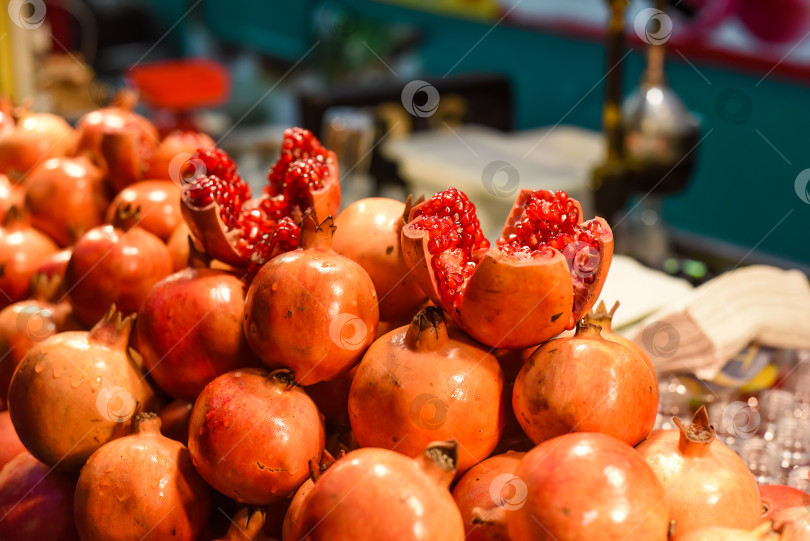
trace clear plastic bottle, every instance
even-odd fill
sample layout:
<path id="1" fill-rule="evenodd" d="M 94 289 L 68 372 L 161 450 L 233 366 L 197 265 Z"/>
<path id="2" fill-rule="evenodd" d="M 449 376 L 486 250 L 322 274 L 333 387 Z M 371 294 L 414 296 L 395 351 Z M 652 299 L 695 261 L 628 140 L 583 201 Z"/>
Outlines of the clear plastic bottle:
<path id="1" fill-rule="evenodd" d="M 774 389 L 762 392 L 759 398 L 759 407 L 761 419 L 761 424 L 758 433 L 765 441 L 774 441 L 777 437 L 777 424 L 780 419 L 787 417 L 793 417 L 795 406 L 795 401 L 794 394 L 790 391 Z"/>
<path id="2" fill-rule="evenodd" d="M 788 486 L 798 489 L 810 494 L 810 479 L 807 477 L 810 476 L 810 465 L 793 468 L 789 473 L 787 481 Z"/>
<path id="3" fill-rule="evenodd" d="M 689 399 L 686 388 L 677 376 L 672 375 L 659 380 L 659 401 L 658 412 L 656 420 L 655 428 L 667 430 L 677 428 L 672 421 L 672 417 L 677 417 L 685 422 L 689 422 L 691 418 L 689 406 Z"/>
<path id="4" fill-rule="evenodd" d="M 776 430 L 777 434 L 776 442 L 782 471 L 782 483 L 786 482 L 788 475 L 793 468 L 810 464 L 810 428 L 806 420 L 793 417 L 783 417 L 778 421 Z"/>
<path id="5" fill-rule="evenodd" d="M 741 458 L 748 466 L 754 475 L 758 484 L 780 484 L 782 477 L 782 472 L 779 461 L 779 457 L 774 451 L 776 450 L 771 443 L 759 437 L 755 437 L 743 441 L 739 452 Z"/>

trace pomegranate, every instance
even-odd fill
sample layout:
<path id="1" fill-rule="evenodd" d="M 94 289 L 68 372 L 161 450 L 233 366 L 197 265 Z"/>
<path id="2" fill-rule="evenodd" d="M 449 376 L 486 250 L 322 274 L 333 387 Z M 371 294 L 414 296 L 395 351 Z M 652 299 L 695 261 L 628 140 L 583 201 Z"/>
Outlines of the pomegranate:
<path id="1" fill-rule="evenodd" d="M 759 491 L 762 503 L 763 511 L 761 519 L 763 522 L 771 520 L 775 514 L 785 509 L 793 507 L 806 507 L 810 509 L 810 494 L 792 487 L 781 485 L 759 485 Z"/>
<path id="2" fill-rule="evenodd" d="M 186 268 L 190 253 L 189 247 L 190 240 L 193 244 L 193 239 L 191 239 L 191 232 L 185 222 L 181 222 L 174 230 L 167 241 L 167 245 L 171 254 L 172 266 L 175 272 Z"/>
<path id="3" fill-rule="evenodd" d="M 18 183 L 38 164 L 50 158 L 65 156 L 72 148 L 75 143 L 73 131 L 68 123 L 62 118 L 56 115 L 45 113 L 29 113 L 20 118 L 13 130 L 3 130 L 0 134 L 0 173 L 8 176 L 13 183 Z"/>
<path id="4" fill-rule="evenodd" d="M 673 532 L 678 535 L 712 526 L 745 529 L 751 529 L 758 524 L 761 513 L 760 496 L 754 476 L 737 454 L 715 438 L 715 429 L 709 423 L 706 407 L 701 407 L 694 416 L 691 424 L 684 424 L 677 418 L 672 419 L 679 429 L 655 431 L 636 448 L 650 465 L 666 489 L 666 500 L 675 527 Z"/>
<path id="5" fill-rule="evenodd" d="M 643 348 L 633 341 L 612 331 L 612 319 L 619 306 L 618 300 L 609 312 L 606 309 L 604 302 L 602 300 L 597 308 L 585 316 L 586 322 L 597 325 L 601 328 L 601 335 L 604 339 L 621 344 L 635 353 L 644 360 L 654 374 L 655 372 L 652 362 Z"/>
<path id="6" fill-rule="evenodd" d="M 766 2 L 759 0 L 739 0 L 737 12 L 741 20 L 752 34 L 761 40 L 772 43 L 783 44 L 795 43 L 803 39 L 803 35 L 807 32 L 810 21 L 810 6 L 805 0 L 773 0 Z"/>
<path id="7" fill-rule="evenodd" d="M 0 471 L 9 462 L 19 454 L 26 451 L 26 450 L 16 433 L 10 418 L 9 411 L 0 411 Z M 0 487 L 0 492 L 2 491 L 2 487 Z"/>
<path id="8" fill-rule="evenodd" d="M 644 360 L 626 347 L 600 337 L 600 326 L 581 322 L 574 336 L 555 339 L 543 345 L 534 352 L 519 373 L 515 382 L 512 399 L 514 412 L 525 433 L 533 442 L 538 443 L 569 432 L 599 432 L 613 436 L 631 445 L 635 445 L 644 439 L 654 427 L 658 404 L 657 379 Z"/>
<path id="9" fill-rule="evenodd" d="M 456 443 L 452 442 L 438 442 L 431 445 L 415 459 L 385 449 L 365 448 L 354 451 L 339 459 L 321 475 L 303 502 L 303 509 L 298 526 L 285 540 L 329 541 L 346 541 L 358 539 L 386 539 L 392 541 L 463 541 L 464 529 L 460 513 L 447 489 L 455 474 Z"/>
<path id="10" fill-rule="evenodd" d="M 411 324 L 391 332 L 374 342 L 363 357 L 352 383 L 349 399 L 349 415 L 354 434 L 360 446 L 388 448 L 412 457 L 416 456 L 432 441 L 454 439 L 459 443 L 457 471 L 459 475 L 490 455 L 502 435 L 504 419 L 503 373 L 495 357 L 459 329 L 446 326 L 441 309 L 429 306 L 415 316 Z"/>
<path id="11" fill-rule="evenodd" d="M 169 239 L 172 233 L 183 221 L 180 206 L 180 190 L 173 182 L 162 180 L 146 180 L 132 184 L 120 191 L 106 210 L 106 222 L 113 223 L 117 210 L 122 203 L 128 204 L 133 208 L 139 207 L 141 211 L 139 226 L 165 241 Z"/>
<path id="12" fill-rule="evenodd" d="M 152 286 L 171 273 L 171 255 L 166 245 L 157 237 L 132 223 L 138 220 L 139 212 L 124 204 L 120 207 L 113 223 L 92 229 L 77 242 L 66 270 L 65 281 L 68 294 L 78 319 L 87 325 L 91 325 L 101 317 L 108 306 L 114 302 L 123 314 L 127 315 L 138 311 L 143 305 Z"/>
<path id="13" fill-rule="evenodd" d="M 305 385 L 332 380 L 357 362 L 374 339 L 379 317 L 376 293 L 371 279 L 359 264 L 334 252 L 330 246 L 335 229 L 331 216 L 318 226 L 313 214 L 304 218 L 299 249 L 274 258 L 261 268 L 249 288 L 246 301 L 244 331 L 249 344 L 261 360 L 270 367 L 284 366 L 294 370 L 298 384 Z"/>
<path id="14" fill-rule="evenodd" d="M 343 449 L 347 450 L 359 447 L 351 429 L 348 411 L 348 403 L 350 390 L 358 365 L 356 365 L 330 382 L 321 382 L 308 386 L 306 391 L 324 416 L 325 424 L 326 442 L 325 447 L 330 453 L 337 454 Z"/>
<path id="15" fill-rule="evenodd" d="M 164 436 L 187 445 L 188 439 L 188 429 L 193 403 L 180 399 L 176 399 L 163 408 L 160 412 L 161 426 L 161 431 Z"/>
<path id="16" fill-rule="evenodd" d="M 710 527 L 692 531 L 682 535 L 676 535 L 671 541 L 778 541 L 783 538 L 774 532 L 769 523 L 754 530 L 746 530 L 733 528 L 715 527 Z"/>
<path id="17" fill-rule="evenodd" d="M 245 297 L 248 286 L 239 277 L 225 271 L 208 268 L 205 261 L 198 259 L 192 261 L 193 266 L 175 273 L 155 284 L 147 294 L 136 323 L 137 348 L 150 375 L 161 389 L 173 397 L 194 401 L 206 385 L 216 377 L 232 370 L 258 364 L 245 338 L 242 328 L 245 315 Z"/>
<path id="18" fill-rule="evenodd" d="M 127 347 L 133 321 L 132 317 L 123 318 L 114 306 L 89 332 L 75 331 L 59 333 L 34 345 L 22 360 L 15 373 L 9 389 L 8 404 L 14 426 L 27 449 L 42 462 L 65 471 L 78 471 L 90 455 L 104 443 L 128 433 L 125 423 L 138 409 L 152 408 L 156 405 L 153 390 L 143 376 L 137 359 Z"/>
<path id="19" fill-rule="evenodd" d="M 211 504 L 210 490 L 194 469 L 187 447 L 160 434 L 160 419 L 155 413 L 138 413 L 133 417 L 131 434 L 108 443 L 93 453 L 81 471 L 75 493 L 75 516 L 77 528 L 83 541 L 140 540 L 163 540 L 196 541 L 207 521 Z"/>
<path id="20" fill-rule="evenodd" d="M 532 449 L 535 445 L 524 432 L 511 406 L 511 398 L 513 394 L 514 384 L 520 370 L 535 348 L 513 350 L 501 349 L 496 349 L 491 352 L 498 360 L 504 374 L 504 388 L 503 395 L 509 404 L 505 409 L 505 417 L 503 433 L 499 442 L 492 454 L 502 454 L 508 451 L 527 451 Z"/>
<path id="21" fill-rule="evenodd" d="M 11 541 L 37 541 L 44 540 L 75 541 L 79 539 L 74 522 L 73 512 L 75 477 L 71 475 L 54 471 L 27 452 L 21 452 L 0 471 L 0 539 Z"/>
<path id="22" fill-rule="evenodd" d="M 16 207 L 12 207 L 4 218 L 0 230 L 0 309 L 12 303 L 25 299 L 29 295 L 31 278 L 36 268 L 59 249 L 56 244 L 46 235 L 30 226 L 28 216 Z"/>
<path id="23" fill-rule="evenodd" d="M 319 216 L 337 215 L 340 199 L 337 159 L 334 153 L 325 149 L 310 131 L 292 127 L 284 132 L 281 155 L 268 174 L 269 183 L 262 198 L 252 199 L 250 187 L 237 173 L 236 165 L 225 152 L 215 149 L 196 152 L 183 169 L 185 185 L 181 197 L 183 214 L 191 230 L 211 257 L 235 266 L 248 267 L 254 271 L 274 256 L 298 247 L 299 221 L 307 211 L 313 211 Z"/>
<path id="24" fill-rule="evenodd" d="M 298 489 L 288 505 L 286 511 L 282 525 L 282 531 L 281 535 L 282 541 L 287 541 L 295 538 L 295 534 L 300 527 L 301 519 L 305 511 L 305 504 L 306 498 L 320 477 L 335 461 L 334 457 L 327 451 L 324 451 L 320 464 L 316 464 L 311 461 L 309 465 L 310 469 L 310 476 Z M 343 452 L 340 456 L 341 459 L 347 453 Z"/>
<path id="25" fill-rule="evenodd" d="M 32 299 L 12 304 L 0 310 L 0 398 L 6 399 L 10 382 L 15 370 L 27 352 L 36 344 L 58 332 L 81 329 L 72 314 L 72 307 L 66 301 L 56 304 L 50 301 L 56 298 L 56 293 L 60 288 L 61 281 L 57 276 L 49 279 L 46 275 L 35 274 L 32 278 Z"/>
<path id="26" fill-rule="evenodd" d="M 71 247 L 55 252 L 41 261 L 33 274 L 39 274 L 45 276 L 49 279 L 57 278 L 61 287 L 57 291 L 56 295 L 61 298 L 65 294 L 64 287 L 64 280 L 65 272 L 73 251 Z"/>
<path id="27" fill-rule="evenodd" d="M 302 389 L 296 385 L 289 370 L 266 371 L 257 369 L 244 369 L 230 372 L 218 377 L 206 386 L 195 402 L 189 426 L 189 449 L 195 466 L 205 480 L 220 492 L 240 502 L 255 505 L 266 505 L 290 496 L 309 475 L 308 462 L 312 460 L 317 463 L 324 446 L 324 431 L 322 419 L 315 405 Z"/>
<path id="28" fill-rule="evenodd" d="M 411 208 L 411 197 L 406 205 L 393 199 L 374 197 L 354 202 L 341 212 L 335 223 L 337 227 L 333 241 L 333 248 L 337 253 L 358 262 L 371 277 L 379 299 L 380 319 L 404 324 L 410 320 L 427 298 L 412 275 L 402 253 L 400 239 L 402 230 Z"/>
<path id="29" fill-rule="evenodd" d="M 477 464 L 460 479 L 452 493 L 463 518 L 466 531 L 466 541 L 480 541 L 505 540 L 509 539 L 505 524 L 498 509 L 523 503 L 526 494 L 523 489 L 524 485 L 513 474 L 520 461 L 526 453 L 510 451 L 504 454 L 493 456 Z M 487 515 L 495 509 L 496 520 L 490 522 Z"/>
<path id="30" fill-rule="evenodd" d="M 231 521 L 231 525 L 226 535 L 213 541 L 275 541 L 274 539 L 264 534 L 265 512 L 262 508 L 258 508 L 252 511 L 249 507 L 242 507 L 236 514 Z"/>
<path id="31" fill-rule="evenodd" d="M 103 223 L 103 212 L 107 205 L 108 201 L 101 171 L 83 156 L 76 158 L 54 158 L 46 161 L 38 166 L 28 175 L 23 183 L 26 204 L 34 226 L 48 234 L 62 247 L 71 245 L 87 231 Z"/>
<path id="32" fill-rule="evenodd" d="M 0 221 L 1 223 L 12 206 L 22 207 L 24 203 L 25 193 L 21 186 L 12 184 L 8 177 L 5 175 L 0 174 Z"/>
<path id="33" fill-rule="evenodd" d="M 776 513 L 773 517 L 774 526 L 775 530 L 781 533 L 780 541 L 810 541 L 810 509 L 804 506 L 785 509 Z"/>
<path id="34" fill-rule="evenodd" d="M 116 104 L 90 112 L 81 119 L 77 126 L 78 141 L 76 152 L 87 156 L 103 169 L 115 192 L 122 190 L 125 186 L 143 179 L 153 153 L 159 142 L 157 130 L 149 120 L 133 112 L 137 99 L 132 92 L 125 92 L 115 98 Z"/>
<path id="35" fill-rule="evenodd" d="M 144 178 L 153 179 L 173 180 L 177 182 L 180 177 L 180 165 L 199 149 L 212 149 L 217 145 L 209 136 L 201 132 L 175 130 L 165 136 L 162 140 L 159 147 L 155 150 L 150 159 L 149 166 Z"/>
<path id="36" fill-rule="evenodd" d="M 443 308 L 471 336 L 489 346 L 504 348 L 523 348 L 540 344 L 575 324 L 591 307 L 599 295 L 612 258 L 613 239 L 610 227 L 600 217 L 583 224 L 580 204 L 563 192 L 521 190 L 495 249 L 491 249 L 481 230 L 474 206 L 462 192 L 450 187 L 411 209 L 408 223 L 402 230 L 402 250 L 415 278 L 434 303 Z"/>
<path id="37" fill-rule="evenodd" d="M 523 495 L 526 501 L 504 501 L 502 507 L 511 540 L 518 541 L 524 540 L 551 541 L 614 539 L 648 541 L 666 541 L 669 527 L 669 518 L 665 502 L 664 489 L 651 469 L 631 447 L 613 437 L 598 433 L 574 433 L 564 435 L 544 442 L 527 453 L 518 464 L 511 482 L 515 489 L 515 495 Z"/>

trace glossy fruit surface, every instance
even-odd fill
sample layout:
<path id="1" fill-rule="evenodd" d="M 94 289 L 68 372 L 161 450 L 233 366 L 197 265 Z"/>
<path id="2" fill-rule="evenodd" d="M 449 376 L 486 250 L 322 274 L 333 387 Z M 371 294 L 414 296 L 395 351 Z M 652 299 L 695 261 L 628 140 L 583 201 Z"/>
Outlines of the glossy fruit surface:
<path id="1" fill-rule="evenodd" d="M 133 208 L 140 208 L 139 226 L 165 241 L 169 238 L 172 233 L 183 220 L 180 208 L 180 189 L 174 182 L 163 180 L 144 180 L 132 184 L 123 189 L 106 209 L 106 222 L 113 223 L 118 207 L 123 203 L 127 203 Z"/>
<path id="2" fill-rule="evenodd" d="M 418 456 L 430 442 L 453 439 L 459 443 L 457 472 L 462 473 L 490 455 L 502 435 L 504 419 L 503 375 L 499 364 L 488 350 L 456 328 L 446 326 L 441 309 L 428 307 L 415 316 L 412 323 L 389 333 L 373 343 L 364 356 L 353 379 L 349 399 L 349 417 L 354 434 L 360 446 L 388 448 L 412 457 Z"/>

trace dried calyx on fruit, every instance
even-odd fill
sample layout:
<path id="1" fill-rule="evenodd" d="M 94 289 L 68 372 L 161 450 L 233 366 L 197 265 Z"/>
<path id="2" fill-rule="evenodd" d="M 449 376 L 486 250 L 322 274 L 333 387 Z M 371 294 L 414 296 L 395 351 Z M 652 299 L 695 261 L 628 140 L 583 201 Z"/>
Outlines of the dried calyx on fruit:
<path id="1" fill-rule="evenodd" d="M 445 309 L 471 336 L 492 347 L 521 348 L 539 344 L 575 324 L 592 306 L 599 294 L 612 258 L 613 238 L 610 226 L 600 217 L 583 224 L 581 204 L 561 191 L 554 194 L 545 190 L 524 190 L 520 192 L 495 247 L 491 248 L 481 229 L 474 206 L 465 194 L 451 187 L 410 210 L 409 222 L 402 230 L 403 252 L 418 281 L 433 302 Z"/>
<path id="2" fill-rule="evenodd" d="M 183 214 L 194 236 L 199 239 L 208 254 L 229 264 L 256 270 L 267 261 L 278 254 L 295 249 L 298 245 L 301 219 L 308 210 L 315 210 L 320 216 L 336 215 L 340 204 L 337 159 L 334 153 L 324 148 L 310 131 L 299 128 L 285 130 L 280 157 L 268 173 L 269 184 L 262 197 L 252 199 L 251 190 L 246 181 L 239 176 L 236 165 L 227 153 L 219 149 L 198 150 L 187 163 L 181 172 L 186 183 L 181 196 Z"/>

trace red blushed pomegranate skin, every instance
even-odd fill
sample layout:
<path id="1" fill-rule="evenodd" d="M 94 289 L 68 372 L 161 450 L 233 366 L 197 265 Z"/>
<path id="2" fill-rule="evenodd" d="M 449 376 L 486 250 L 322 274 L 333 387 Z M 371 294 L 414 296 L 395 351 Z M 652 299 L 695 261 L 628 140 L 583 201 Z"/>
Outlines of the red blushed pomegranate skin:
<path id="1" fill-rule="evenodd" d="M 508 534 L 504 522 L 473 521 L 474 509 L 479 517 L 499 509 L 498 504 L 504 502 L 509 503 L 510 499 L 522 497 L 510 482 L 517 466 L 526 453 L 509 451 L 509 452 L 491 457 L 474 466 L 459 480 L 453 491 L 453 497 L 462 515 L 466 531 L 466 541 L 487 541 L 508 539 Z M 499 488 L 493 491 L 493 487 Z"/>
<path id="2" fill-rule="evenodd" d="M 11 421 L 9 411 L 0 411 L 0 471 L 9 462 L 18 455 L 26 450 L 16 433 Z"/>
<path id="3" fill-rule="evenodd" d="M 398 453 L 378 448 L 364 448 L 352 452 L 340 459 L 322 474 L 306 497 L 298 529 L 284 541 L 304 539 L 308 541 L 346 541 L 384 539 L 392 541 L 461 541 L 465 538 L 461 516 L 447 488 L 454 474 L 454 468 L 441 468 L 423 455 L 414 460 Z"/>
<path id="4" fill-rule="evenodd" d="M 192 132 L 176 130 L 166 135 L 150 159 L 149 166 L 144 178 L 171 180 L 179 181 L 181 163 L 174 162 L 178 171 L 173 171 L 172 162 L 179 154 L 191 154 L 200 149 L 207 149 L 215 147 L 215 142 L 207 135 L 201 132 Z"/>
<path id="5" fill-rule="evenodd" d="M 27 451 L 19 454 L 0 471 L 0 539 L 7 541 L 44 541 L 48 540 L 75 541 L 79 539 L 74 522 L 73 512 L 76 481 L 75 476 L 54 471 L 48 466 L 38 461 Z"/>
<path id="6" fill-rule="evenodd" d="M 806 541 L 810 540 L 810 509 L 803 506 L 785 509 L 775 514 L 773 518 L 774 524 L 774 529 L 782 533 L 778 541 Z"/>
<path id="7" fill-rule="evenodd" d="M 137 349 L 143 357 L 146 369 L 159 387 L 173 397 L 193 401 L 211 380 L 226 372 L 258 363 L 248 345 L 242 330 L 247 285 L 235 275 L 223 271 L 205 268 L 186 268 L 155 284 L 148 294 L 136 322 Z"/>
<path id="8" fill-rule="evenodd" d="M 132 434 L 109 443 L 93 454 L 81 471 L 75 493 L 75 520 L 83 541 L 126 541 L 130 540 L 159 541 L 171 539 L 181 541 L 196 541 L 207 521 L 211 505 L 210 490 L 193 468 L 187 447 L 160 434 L 160 420 L 155 413 L 141 413 L 132 418 Z"/>
<path id="9" fill-rule="evenodd" d="M 0 137 L 0 174 L 7 174 L 13 182 L 18 182 L 39 163 L 51 158 L 65 156 L 72 148 L 75 143 L 75 134 L 66 121 L 59 116 L 47 113 L 29 113 L 19 120 L 15 128 L 7 131 L 5 129 Z"/>
<path id="10" fill-rule="evenodd" d="M 227 373 L 213 380 L 198 397 L 192 412 L 189 428 L 189 449 L 196 468 L 207 482 L 224 494 L 240 502 L 255 505 L 266 505 L 290 496 L 309 477 L 309 460 L 318 463 L 324 446 L 325 438 L 322 418 L 315 405 L 302 389 L 293 383 L 289 370 L 278 370 L 271 373 L 260 369 L 243 369 Z"/>
<path id="11" fill-rule="evenodd" d="M 90 231 L 77 242 L 66 270 L 66 285 L 77 318 L 87 326 L 97 322 L 113 302 L 124 315 L 136 312 L 140 309 L 153 285 L 170 274 L 172 270 L 171 256 L 167 246 L 158 238 L 136 225 L 127 230 L 111 225 L 104 225 Z"/>
<path id="12" fill-rule="evenodd" d="M 759 490 L 763 506 L 763 514 L 761 518 L 762 522 L 766 522 L 772 519 L 775 514 L 785 509 L 796 507 L 806 507 L 810 508 L 810 494 L 795 488 L 783 485 L 759 485 Z"/>
<path id="13" fill-rule="evenodd" d="M 534 448 L 523 457 L 514 474 L 528 488 L 525 503 L 518 508 L 506 512 L 509 539 L 513 541 L 588 541 L 593 540 L 666 541 L 669 528 L 669 517 L 664 498 L 664 489 L 653 472 L 633 448 L 610 436 L 596 433 L 573 433 L 549 440 Z"/>
<path id="14" fill-rule="evenodd" d="M 0 295 L 0 308 L 21 300 L 25 299 L 30 291 L 30 283 L 33 273 L 40 264 L 58 251 L 58 247 L 49 236 L 30 226 L 28 217 L 14 206 L 6 215 L 0 228 L 0 266 L 4 270 L 0 276 L 0 289 L 4 294 Z"/>

